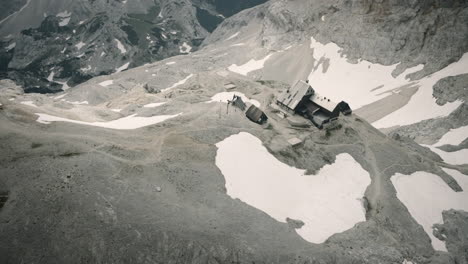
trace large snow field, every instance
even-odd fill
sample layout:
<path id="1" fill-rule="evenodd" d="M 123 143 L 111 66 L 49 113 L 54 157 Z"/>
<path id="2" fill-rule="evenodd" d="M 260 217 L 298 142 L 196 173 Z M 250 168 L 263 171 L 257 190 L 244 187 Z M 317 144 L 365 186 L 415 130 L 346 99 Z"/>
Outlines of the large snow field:
<path id="1" fill-rule="evenodd" d="M 433 234 L 433 225 L 439 223 L 443 223 L 442 211 L 452 209 L 468 211 L 468 177 L 455 170 L 447 169 L 442 169 L 454 178 L 462 188 L 464 192 L 455 192 L 438 176 L 431 173 L 420 171 L 409 175 L 405 175 L 398 173 L 390 178 L 397 192 L 398 199 L 406 206 L 413 217 L 424 229 L 431 239 L 434 249 L 442 251 L 447 251 L 444 241 L 437 239 Z"/>
<path id="2" fill-rule="evenodd" d="M 341 154 L 337 156 L 334 164 L 324 166 L 316 175 L 305 175 L 305 170 L 295 168 L 281 162 L 268 152 L 259 139 L 248 133 L 243 132 L 231 136 L 216 144 L 218 149 L 216 157 L 216 164 L 226 179 L 227 194 L 234 199 L 238 199 L 266 213 L 278 221 L 286 223 L 286 218 L 301 220 L 306 224 L 296 232 L 306 240 L 313 243 L 322 243 L 333 234 L 342 232 L 351 228 L 357 223 L 365 220 L 365 212 L 360 200 L 371 181 L 368 173 L 348 154 Z"/>
<path id="3" fill-rule="evenodd" d="M 440 138 L 438 142 L 434 144 L 434 146 L 453 145 L 457 146 L 457 145 L 461 144 L 464 140 L 468 138 L 468 126 L 464 126 L 454 129 L 450 129 L 447 133 Z"/>
<path id="4" fill-rule="evenodd" d="M 459 165 L 468 164 L 468 149 L 462 149 L 457 151 L 449 152 L 442 150 L 438 148 L 433 145 L 421 145 L 430 148 L 433 152 L 439 155 L 446 163 L 454 165 Z"/>
<path id="5" fill-rule="evenodd" d="M 226 103 L 231 100 L 232 100 L 234 95 L 241 97 L 241 99 L 245 102 L 251 103 L 252 104 L 258 107 L 260 107 L 261 103 L 254 99 L 250 99 L 242 93 L 238 92 L 222 92 L 217 94 L 215 94 L 212 98 L 211 96 L 211 100 L 205 103 L 220 102 Z"/>
<path id="6" fill-rule="evenodd" d="M 318 42 L 312 37 L 310 46 L 313 50 L 313 55 L 315 60 L 314 67 L 308 78 L 311 84 L 316 91 L 338 102 L 345 99 L 354 110 L 386 97 L 396 92 L 403 86 L 410 85 L 419 87 L 417 92 L 404 107 L 373 123 L 373 125 L 379 128 L 413 124 L 422 120 L 448 115 L 462 103 L 458 101 L 440 106 L 436 104 L 432 94 L 433 85 L 442 78 L 459 74 L 468 73 L 468 52 L 460 60 L 433 74 L 416 81 L 411 81 L 407 78 L 408 74 L 417 72 L 423 69 L 423 64 L 408 69 L 397 77 L 391 75 L 398 64 L 387 66 L 362 60 L 355 64 L 348 62 L 346 56 L 342 55 L 342 49 L 334 43 L 322 44 Z"/>
<path id="7" fill-rule="evenodd" d="M 163 115 L 147 117 L 139 117 L 134 114 L 129 116 L 114 120 L 110 121 L 96 122 L 88 122 L 82 121 L 59 117 L 41 113 L 34 113 L 40 117 L 36 121 L 40 123 L 47 124 L 54 122 L 67 122 L 79 124 L 84 125 L 100 127 L 121 130 L 127 130 L 136 129 L 147 126 L 153 125 L 178 116 L 182 114 L 181 113 L 174 115 Z"/>
<path id="8" fill-rule="evenodd" d="M 448 152 L 438 148 L 438 147 L 446 145 L 452 145 L 457 146 L 463 142 L 468 136 L 468 126 L 464 126 L 459 128 L 449 130 L 448 132 L 439 139 L 439 141 L 432 145 L 421 145 L 432 149 L 430 150 L 439 155 L 445 162 L 454 165 L 459 165 L 468 164 L 468 149 L 463 149 L 451 152 Z"/>
<path id="9" fill-rule="evenodd" d="M 246 63 L 242 65 L 238 66 L 237 64 L 233 64 L 227 68 L 229 71 L 237 73 L 245 76 L 249 73 L 253 71 L 263 69 L 265 62 L 274 54 L 270 54 L 268 55 L 262 59 L 258 60 L 252 59 Z"/>

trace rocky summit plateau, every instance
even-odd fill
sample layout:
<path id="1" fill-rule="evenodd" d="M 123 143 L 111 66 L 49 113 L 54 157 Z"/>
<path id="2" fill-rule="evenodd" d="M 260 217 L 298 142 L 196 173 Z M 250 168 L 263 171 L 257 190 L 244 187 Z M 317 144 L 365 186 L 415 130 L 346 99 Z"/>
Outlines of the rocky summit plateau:
<path id="1" fill-rule="evenodd" d="M 468 264 L 468 2 L 463 0 L 396 1 L 392 0 L 157 0 L 0 0 L 0 231 L 0 263 L 201 263 L 418 264 Z"/>

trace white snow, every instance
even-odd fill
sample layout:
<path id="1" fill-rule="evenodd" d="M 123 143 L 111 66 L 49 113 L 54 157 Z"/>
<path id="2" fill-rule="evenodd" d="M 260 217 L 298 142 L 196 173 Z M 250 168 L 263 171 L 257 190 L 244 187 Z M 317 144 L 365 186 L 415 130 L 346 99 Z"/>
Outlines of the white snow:
<path id="1" fill-rule="evenodd" d="M 80 58 L 86 55 L 85 54 L 85 53 L 82 53 L 80 54 L 75 57 Z M 68 55 L 67 56 L 68 58 Z"/>
<path id="2" fill-rule="evenodd" d="M 322 15 L 321 17 L 321 21 L 324 22 L 325 20 L 325 15 Z"/>
<path id="3" fill-rule="evenodd" d="M 127 52 L 127 51 L 125 47 L 118 39 L 113 39 L 116 41 L 117 47 L 120 51 L 122 55 L 123 54 Z"/>
<path id="4" fill-rule="evenodd" d="M 88 67 L 79 69 L 83 72 L 87 72 L 91 70 L 92 69 L 91 65 L 87 65 L 87 66 Z"/>
<path id="5" fill-rule="evenodd" d="M 65 93 L 63 94 L 52 98 L 56 99 L 60 99 L 66 96 L 68 94 Z"/>
<path id="6" fill-rule="evenodd" d="M 11 98 L 7 100 L 11 101 L 14 101 L 16 99 L 14 98 Z"/>
<path id="7" fill-rule="evenodd" d="M 178 33 L 176 31 L 172 31 L 170 32 L 172 35 L 176 35 Z"/>
<path id="8" fill-rule="evenodd" d="M 52 82 L 55 74 L 56 73 L 52 71 L 52 73 L 51 71 L 47 78 L 48 81 L 51 82 Z"/>
<path id="9" fill-rule="evenodd" d="M 305 175 L 305 171 L 286 165 L 278 160 L 264 147 L 259 139 L 248 133 L 242 132 L 236 135 L 231 136 L 216 144 L 218 148 L 216 159 L 216 164 L 226 179 L 227 194 L 234 199 L 238 199 L 266 213 L 278 221 L 283 222 L 288 218 L 304 221 L 305 225 L 295 231 L 306 240 L 313 243 L 322 243 L 332 235 L 352 228 L 355 224 L 365 220 L 365 212 L 360 200 L 371 181 L 368 173 L 348 154 L 339 154 L 334 164 L 325 166 L 315 175 Z"/>
<path id="10" fill-rule="evenodd" d="M 115 112 L 119 113 L 124 109 L 109 109 L 114 112 Z"/>
<path id="11" fill-rule="evenodd" d="M 449 152 L 444 151 L 438 148 L 433 145 L 421 145 L 427 147 L 433 152 L 439 155 L 443 160 L 445 162 L 449 164 L 455 165 L 459 165 L 468 164 L 468 149 L 462 149 L 457 151 Z"/>
<path id="12" fill-rule="evenodd" d="M 164 92 L 176 87 L 180 85 L 181 85 L 185 84 L 188 80 L 194 76 L 195 75 L 191 74 L 189 75 L 185 78 L 182 80 L 177 82 L 171 86 L 167 88 L 161 90 L 161 92 Z"/>
<path id="13" fill-rule="evenodd" d="M 182 46 L 179 47 L 179 49 L 180 53 L 184 53 L 189 54 L 191 52 L 192 48 L 192 47 L 185 42 L 183 42 Z"/>
<path id="14" fill-rule="evenodd" d="M 59 26 L 62 27 L 68 25 L 71 19 L 71 17 L 65 17 L 67 18 L 63 18 L 59 23 Z"/>
<path id="15" fill-rule="evenodd" d="M 128 68 L 130 64 L 130 62 L 128 62 L 126 63 L 120 67 L 116 69 L 116 73 L 118 73 L 124 70 L 128 69 Z"/>
<path id="16" fill-rule="evenodd" d="M 146 117 L 139 117 L 134 114 L 129 116 L 114 120 L 110 121 L 94 122 L 88 122 L 82 121 L 59 117 L 41 113 L 36 113 L 39 117 L 36 121 L 40 123 L 46 124 L 50 124 L 52 122 L 67 122 L 79 124 L 84 125 L 100 127 L 113 129 L 124 130 L 138 129 L 139 128 L 159 123 L 171 118 L 174 118 L 182 114 L 181 113 L 174 115 L 165 115 Z"/>
<path id="17" fill-rule="evenodd" d="M 86 21 L 83 20 L 81 21 L 79 21 L 78 25 L 80 25 L 84 23 Z"/>
<path id="18" fill-rule="evenodd" d="M 265 63 L 272 55 L 273 54 L 270 54 L 263 58 L 264 59 L 256 60 L 252 59 L 243 65 L 237 66 L 237 64 L 234 64 L 228 67 L 228 70 L 245 76 L 249 73 L 253 71 L 258 70 L 263 68 Z"/>
<path id="19" fill-rule="evenodd" d="M 436 238 L 433 234 L 433 225 L 437 223 L 443 223 L 442 215 L 442 211 L 452 209 L 468 211 L 468 177 L 455 170 L 447 169 L 442 169 L 455 179 L 463 190 L 463 192 L 455 192 L 438 176 L 431 173 L 419 171 L 409 175 L 405 175 L 397 173 L 390 178 L 397 192 L 398 199 L 406 206 L 413 217 L 424 229 L 431 239 L 434 249 L 442 251 L 447 251 L 446 247 L 444 242 Z"/>
<path id="20" fill-rule="evenodd" d="M 439 80 L 444 77 L 468 72 L 468 53 L 458 62 L 452 64 L 438 72 L 416 81 L 411 81 L 405 77 L 409 74 L 422 70 L 425 66 L 419 65 L 409 69 L 395 78 L 391 75 L 398 64 L 388 66 L 372 63 L 361 59 L 355 64 L 348 62 L 346 56 L 342 55 L 342 49 L 334 43 L 322 44 L 318 42 L 312 37 L 310 46 L 313 50 L 313 55 L 315 60 L 314 67 L 308 78 L 311 84 L 317 92 L 325 95 L 335 101 L 346 100 L 354 110 L 398 92 L 402 86 L 409 85 L 419 87 L 418 91 L 404 107 L 373 123 L 377 127 L 381 128 L 415 123 L 425 119 L 448 115 L 459 106 L 461 102 L 448 103 L 443 106 L 437 105 L 432 95 L 432 86 Z M 324 62 L 328 60 L 330 67 L 326 68 Z M 419 111 L 423 105 L 425 111 Z"/>
<path id="21" fill-rule="evenodd" d="M 64 82 L 56 81 L 54 82 L 61 84 L 62 84 L 62 85 L 61 89 L 65 91 L 66 90 L 70 88 L 67 83 L 68 81 L 68 80 Z"/>
<path id="22" fill-rule="evenodd" d="M 7 51 L 8 51 L 16 47 L 16 42 L 14 42 L 12 43 L 5 48 L 6 50 Z"/>
<path id="23" fill-rule="evenodd" d="M 446 134 L 441 137 L 438 142 L 433 145 L 435 146 L 452 145 L 456 146 L 460 144 L 466 139 L 468 138 L 468 126 L 464 126 L 454 129 L 450 129 Z"/>
<path id="24" fill-rule="evenodd" d="M 66 50 L 67 48 L 65 46 L 64 49 L 60 52 L 63 54 Z"/>
<path id="25" fill-rule="evenodd" d="M 439 139 L 439 141 L 432 145 L 428 145 L 420 144 L 423 146 L 427 147 L 432 151 L 440 156 L 446 163 L 454 165 L 459 165 L 468 164 L 468 149 L 463 149 L 451 152 L 448 152 L 437 148 L 444 145 L 452 145 L 457 146 L 463 142 L 468 136 L 468 126 L 464 126 L 459 128 L 449 130 L 448 132 Z"/>
<path id="26" fill-rule="evenodd" d="M 171 62 L 167 62 L 166 65 L 172 65 L 176 63 L 177 62 L 172 61 Z"/>
<path id="27" fill-rule="evenodd" d="M 66 102 L 70 104 L 77 105 L 87 105 L 90 103 L 87 101 L 80 101 L 82 102 L 78 101 L 71 101 L 63 100 Z"/>
<path id="28" fill-rule="evenodd" d="M 35 108 L 39 107 L 33 103 L 35 102 L 31 101 L 24 101 L 19 103 L 21 103 L 21 104 L 33 107 L 37 107 Z"/>
<path id="29" fill-rule="evenodd" d="M 104 81 L 98 84 L 101 86 L 105 87 L 113 84 L 113 80 L 108 80 Z"/>
<path id="30" fill-rule="evenodd" d="M 106 54 L 103 50 L 100 55 L 100 57 L 104 56 Z"/>
<path id="31" fill-rule="evenodd" d="M 165 104 L 166 104 L 166 102 L 163 102 L 159 103 L 153 103 L 147 104 L 142 107 L 146 108 L 153 108 L 161 106 Z"/>
<path id="32" fill-rule="evenodd" d="M 226 103 L 231 100 L 232 100 L 234 95 L 241 97 L 244 102 L 247 102 L 252 104 L 258 107 L 260 107 L 261 103 L 256 100 L 252 99 L 250 99 L 242 93 L 238 92 L 222 92 L 213 96 L 210 101 L 209 101 L 205 103 L 220 102 Z"/>
<path id="33" fill-rule="evenodd" d="M 55 16 L 63 18 L 69 17 L 73 14 L 72 13 L 67 11 L 67 10 L 64 11 L 56 14 L 58 15 Z"/>
<path id="34" fill-rule="evenodd" d="M 226 41 L 230 40 L 236 37 L 240 34 L 240 32 L 236 32 L 236 33 L 227 38 Z"/>
<path id="35" fill-rule="evenodd" d="M 79 43 L 74 46 L 79 50 L 87 44 L 83 42 L 81 40 Z"/>
<path id="36" fill-rule="evenodd" d="M 246 44 L 244 43 L 239 43 L 231 45 L 231 47 L 243 46 Z"/>
<path id="37" fill-rule="evenodd" d="M 462 103 L 461 101 L 457 101 L 440 106 L 436 104 L 436 100 L 433 96 L 433 86 L 440 80 L 448 76 L 453 76 L 468 73 L 468 53 L 465 53 L 460 60 L 449 65 L 443 69 L 431 75 L 424 77 L 416 83 L 420 86 L 417 93 L 409 100 L 408 104 L 389 115 L 372 124 L 379 128 L 391 127 L 397 125 L 407 125 L 419 122 L 420 121 L 434 118 L 447 116 L 459 107 Z M 424 111 L 420 111 L 421 107 L 424 107 Z"/>

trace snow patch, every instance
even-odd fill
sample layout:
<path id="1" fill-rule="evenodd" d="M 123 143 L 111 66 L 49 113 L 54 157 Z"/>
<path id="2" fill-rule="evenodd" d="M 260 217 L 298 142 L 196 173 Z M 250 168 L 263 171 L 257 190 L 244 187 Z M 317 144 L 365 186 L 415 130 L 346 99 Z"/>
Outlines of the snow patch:
<path id="1" fill-rule="evenodd" d="M 455 170 L 447 169 L 443 168 L 443 170 L 454 178 L 464 191 L 462 192 L 455 192 L 438 176 L 434 174 L 420 171 L 409 175 L 405 175 L 398 173 L 390 178 L 397 192 L 397 197 L 406 207 L 415 220 L 420 224 L 431 239 L 434 249 L 442 251 L 447 251 L 444 241 L 437 239 L 433 234 L 433 225 L 439 223 L 443 223 L 442 211 L 451 209 L 468 211 L 468 181 L 468 177 Z"/>
<path id="2" fill-rule="evenodd" d="M 261 105 L 257 100 L 251 99 L 250 99 L 242 93 L 238 92 L 221 92 L 223 93 L 219 93 L 213 96 L 210 101 L 209 101 L 205 103 L 220 102 L 226 103 L 231 100 L 232 100 L 234 95 L 241 97 L 241 99 L 245 102 L 251 103 L 252 104 L 258 107 L 262 106 Z"/>
<path id="3" fill-rule="evenodd" d="M 159 103 L 153 103 L 147 104 L 142 107 L 146 108 L 153 108 L 161 106 L 165 104 L 166 104 L 166 102 L 163 102 Z"/>
<path id="4" fill-rule="evenodd" d="M 116 73 L 118 73 L 124 70 L 128 69 L 128 68 L 130 64 L 130 62 L 127 62 L 127 63 L 116 69 Z"/>
<path id="5" fill-rule="evenodd" d="M 27 106 L 36 107 L 37 109 L 38 106 L 33 103 L 35 102 L 31 101 L 22 101 L 24 102 L 20 102 L 20 104 L 27 105 Z"/>
<path id="6" fill-rule="evenodd" d="M 216 164 L 226 179 L 226 186 L 227 194 L 234 199 L 238 199 L 266 213 L 278 221 L 285 223 L 287 218 L 304 221 L 305 225 L 295 231 L 304 239 L 313 243 L 322 243 L 332 235 L 348 230 L 358 223 L 366 220 L 364 209 L 360 200 L 371 181 L 368 173 L 348 154 L 339 154 L 334 164 L 326 165 L 315 175 L 305 175 L 305 171 L 287 165 L 279 161 L 264 147 L 259 139 L 248 133 L 242 132 L 236 135 L 231 136 L 216 144 L 218 150 L 216 156 Z"/>
<path id="7" fill-rule="evenodd" d="M 273 54 L 270 54 L 263 58 L 264 59 L 256 60 L 252 59 L 243 65 L 237 66 L 237 64 L 234 64 L 228 67 L 228 70 L 245 76 L 249 73 L 253 71 L 258 70 L 263 68 L 265 63 Z"/>
<path id="8" fill-rule="evenodd" d="M 71 17 L 68 17 L 63 19 L 59 22 L 59 26 L 62 27 L 68 25 L 71 19 Z"/>
<path id="9" fill-rule="evenodd" d="M 123 54 L 127 52 L 127 51 L 125 47 L 118 39 L 113 39 L 116 41 L 117 47 L 120 51 L 122 55 Z"/>
<path id="10" fill-rule="evenodd" d="M 130 130 L 148 126 L 156 124 L 164 121 L 168 119 L 174 118 L 182 114 L 181 113 L 174 115 L 165 115 L 146 117 L 139 117 L 134 114 L 129 116 L 114 120 L 110 121 L 96 122 L 89 122 L 81 121 L 65 118 L 40 113 L 36 113 L 39 117 L 36 121 L 40 123 L 47 124 L 54 122 L 67 122 L 79 124 L 84 125 L 100 127 L 121 130 Z"/>
<path id="11" fill-rule="evenodd" d="M 113 80 L 108 80 L 104 81 L 98 84 L 101 86 L 105 87 L 113 84 Z"/>
<path id="12" fill-rule="evenodd" d="M 16 42 L 14 42 L 12 43 L 5 48 L 6 51 L 10 51 L 12 49 L 16 47 Z"/>
<path id="13" fill-rule="evenodd" d="M 53 82 L 53 77 L 54 79 L 55 72 L 51 71 L 53 72 L 50 72 L 50 73 L 47 78 L 47 79 L 49 82 Z"/>
<path id="14" fill-rule="evenodd" d="M 185 84 L 188 80 L 194 76 L 195 75 L 191 74 L 187 76 L 187 77 L 180 81 L 167 88 L 161 90 L 161 92 L 164 92 L 174 88 L 181 85 Z M 155 76 L 154 74 L 153 76 Z"/>
<path id="15" fill-rule="evenodd" d="M 179 49 L 180 53 L 184 53 L 187 54 L 191 53 L 192 47 L 185 42 L 183 42 L 182 46 L 179 46 Z"/>
<path id="16" fill-rule="evenodd" d="M 87 105 L 90 103 L 87 101 L 80 101 L 82 102 L 78 101 L 71 101 L 63 100 L 66 102 L 70 104 L 77 105 Z"/>
<path id="17" fill-rule="evenodd" d="M 231 45 L 231 47 L 244 46 L 245 46 L 245 43 L 239 43 Z"/>
<path id="18" fill-rule="evenodd" d="M 55 99 L 57 99 L 55 100 L 60 99 L 66 96 L 68 94 L 65 93 L 63 94 L 52 98 Z"/>
<path id="19" fill-rule="evenodd" d="M 176 63 L 177 62 L 171 61 L 173 62 L 167 62 L 166 65 L 172 65 Z"/>
<path id="20" fill-rule="evenodd" d="M 227 38 L 226 41 L 230 40 L 236 37 L 240 34 L 240 32 L 236 32 L 236 33 Z"/>
<path id="21" fill-rule="evenodd" d="M 74 46 L 79 50 L 85 46 L 87 44 L 81 41 L 79 43 Z"/>

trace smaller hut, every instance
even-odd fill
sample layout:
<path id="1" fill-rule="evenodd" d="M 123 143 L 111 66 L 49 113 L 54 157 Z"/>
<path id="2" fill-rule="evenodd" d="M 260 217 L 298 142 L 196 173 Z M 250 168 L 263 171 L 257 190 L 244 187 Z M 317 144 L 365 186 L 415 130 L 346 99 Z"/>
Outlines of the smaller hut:
<path id="1" fill-rule="evenodd" d="M 230 102 L 232 105 L 242 110 L 243 111 L 245 111 L 246 108 L 246 104 L 245 104 L 240 96 L 234 95 L 232 100 Z"/>
<path id="2" fill-rule="evenodd" d="M 248 118 L 252 121 L 259 124 L 262 124 L 266 122 L 268 118 L 263 111 L 262 111 L 254 105 L 251 105 L 247 111 L 246 114 L 247 118 Z"/>
<path id="3" fill-rule="evenodd" d="M 348 103 L 344 101 L 341 101 L 338 105 L 339 110 L 340 108 L 341 113 L 343 113 L 345 115 L 349 115 L 353 112 L 352 111 Z"/>

